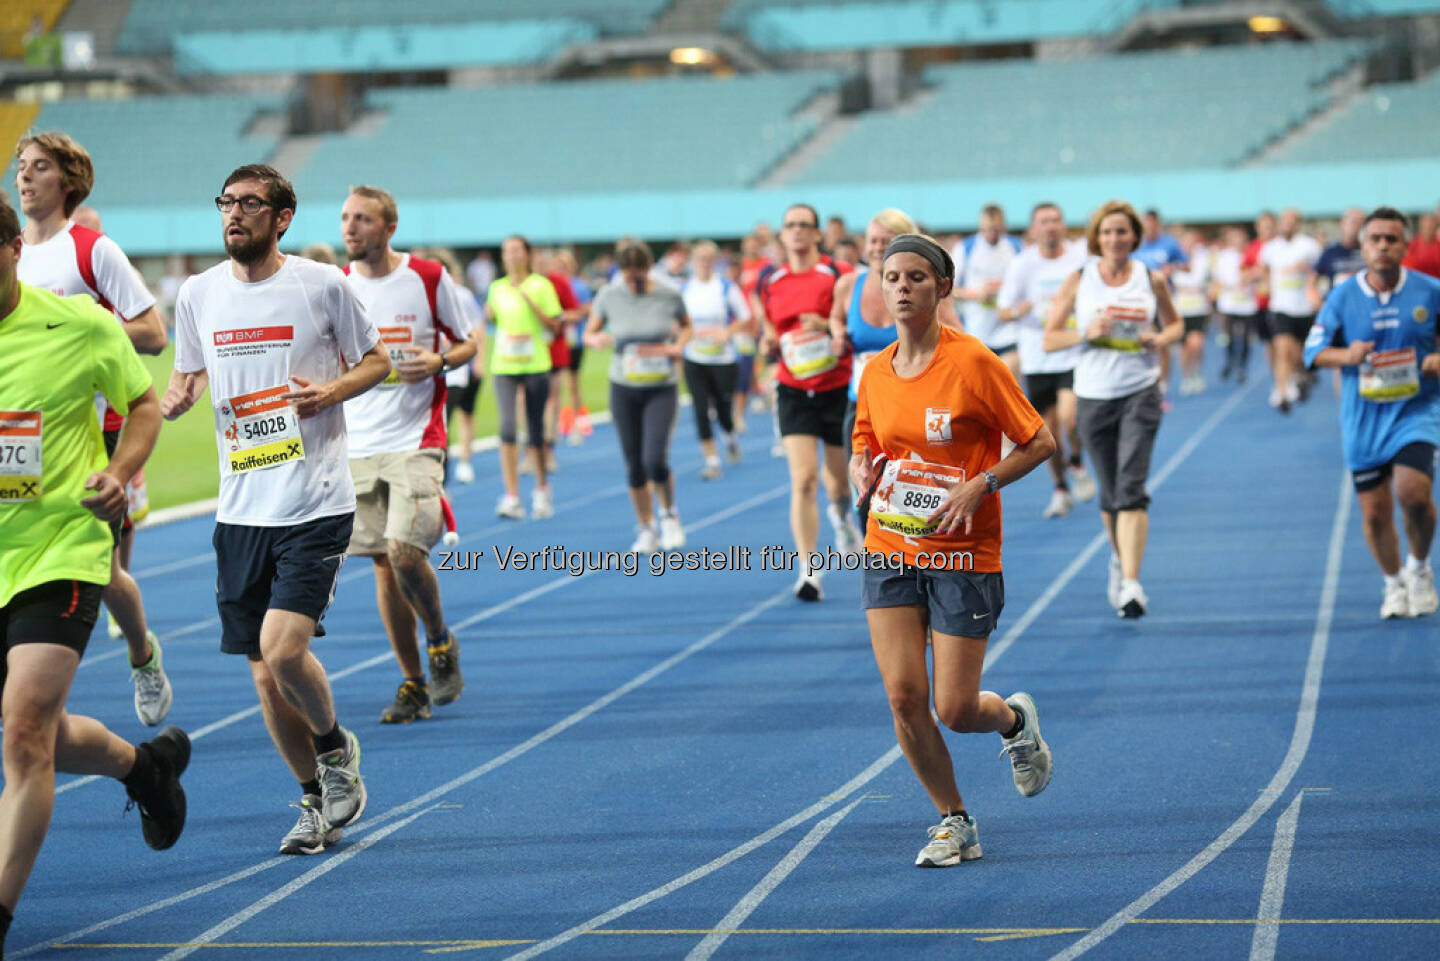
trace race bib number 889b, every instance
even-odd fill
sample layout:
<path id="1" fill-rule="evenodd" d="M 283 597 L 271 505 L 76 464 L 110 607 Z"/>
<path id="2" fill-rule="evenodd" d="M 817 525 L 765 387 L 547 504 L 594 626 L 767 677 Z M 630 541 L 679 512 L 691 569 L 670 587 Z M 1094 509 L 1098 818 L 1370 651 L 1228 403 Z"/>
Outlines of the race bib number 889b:
<path id="1" fill-rule="evenodd" d="M 962 468 L 933 464 L 917 460 L 893 460 L 887 462 L 870 504 L 870 515 L 882 529 L 908 537 L 927 537 L 935 532 L 937 526 L 927 520 L 941 506 L 952 487 L 965 481 L 966 475 Z"/>

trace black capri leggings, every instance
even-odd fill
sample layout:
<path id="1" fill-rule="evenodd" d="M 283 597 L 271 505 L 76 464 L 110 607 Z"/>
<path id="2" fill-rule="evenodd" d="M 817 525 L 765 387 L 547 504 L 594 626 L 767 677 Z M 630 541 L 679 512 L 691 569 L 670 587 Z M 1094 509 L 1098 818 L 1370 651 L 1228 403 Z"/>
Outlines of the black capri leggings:
<path id="1" fill-rule="evenodd" d="M 710 414 L 712 406 L 723 433 L 733 434 L 733 400 L 738 373 L 737 364 L 702 364 L 686 359 L 684 363 L 684 376 L 692 398 L 698 436 L 703 441 L 710 441 L 713 437 Z"/>
<path id="2" fill-rule="evenodd" d="M 633 387 L 611 383 L 610 388 L 611 413 L 627 468 L 628 484 L 631 488 L 643 487 L 648 481 L 661 485 L 669 479 L 668 451 L 678 412 L 678 388 L 673 385 L 658 387 Z"/>
<path id="3" fill-rule="evenodd" d="M 523 387 L 525 400 L 525 410 L 528 444 L 539 448 L 544 442 L 544 412 L 549 393 L 550 371 L 526 374 L 494 374 L 493 378 L 500 416 L 500 438 L 502 443 L 513 444 L 517 442 L 517 391 Z"/>

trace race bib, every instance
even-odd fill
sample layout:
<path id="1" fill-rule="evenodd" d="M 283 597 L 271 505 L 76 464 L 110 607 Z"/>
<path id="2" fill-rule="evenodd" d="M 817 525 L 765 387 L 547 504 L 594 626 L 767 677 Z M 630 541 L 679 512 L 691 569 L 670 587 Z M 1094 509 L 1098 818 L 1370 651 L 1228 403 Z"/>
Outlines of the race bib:
<path id="1" fill-rule="evenodd" d="M 837 358 L 833 352 L 829 332 L 794 330 L 783 335 L 780 339 L 781 354 L 786 367 L 795 378 L 803 380 L 818 376 L 837 367 Z"/>
<path id="2" fill-rule="evenodd" d="M 715 358 L 723 357 L 726 353 L 729 339 L 726 327 L 714 327 L 696 328 L 694 337 L 690 340 L 690 346 L 695 354 L 702 357 Z"/>
<path id="3" fill-rule="evenodd" d="M 967 480 L 963 468 L 933 464 L 917 460 L 887 461 L 870 504 L 870 517 L 884 530 L 912 538 L 926 537 L 935 533 L 937 526 L 927 520 L 940 506 L 952 487 Z"/>
<path id="4" fill-rule="evenodd" d="M 1204 294 L 1197 290 L 1178 290 L 1176 298 L 1176 310 L 1183 316 L 1195 316 L 1204 314 L 1208 312 L 1208 306 Z"/>
<path id="5" fill-rule="evenodd" d="M 665 383 L 671 376 L 674 369 L 672 358 L 667 352 L 664 344 L 629 344 L 623 351 L 621 360 L 622 376 L 627 383 L 638 385 L 652 385 Z"/>
<path id="6" fill-rule="evenodd" d="M 378 327 L 381 341 L 385 346 L 391 361 L 392 369 L 379 386 L 384 387 L 397 386 L 403 384 L 398 371 L 398 364 L 410 356 L 403 348 L 412 345 L 412 330 L 409 326 Z"/>
<path id="7" fill-rule="evenodd" d="M 502 333 L 499 336 L 496 348 L 498 358 L 506 362 L 521 364 L 531 362 L 534 357 L 534 341 L 531 334 L 506 334 Z"/>
<path id="8" fill-rule="evenodd" d="M 1148 321 L 1148 313 L 1144 309 L 1110 305 L 1105 309 L 1112 320 L 1111 329 L 1108 335 L 1090 340 L 1090 346 L 1137 354 L 1142 348 L 1139 334 Z"/>
<path id="9" fill-rule="evenodd" d="M 736 334 L 734 338 L 734 342 L 737 352 L 743 355 L 750 356 L 755 354 L 757 350 L 757 343 L 755 337 L 750 334 Z"/>
<path id="10" fill-rule="evenodd" d="M 1306 273 L 1303 271 L 1297 271 L 1287 270 L 1282 272 L 1279 281 L 1279 288 L 1284 291 L 1299 291 L 1305 287 Z"/>
<path id="11" fill-rule="evenodd" d="M 284 385 L 248 394 L 236 396 L 223 403 L 219 409 L 221 440 L 229 473 L 234 474 L 268 468 L 304 459 L 305 455 L 298 417 L 293 407 L 281 397 L 291 390 Z"/>
<path id="12" fill-rule="evenodd" d="M 1374 353 L 1359 366 L 1359 392 L 1364 399 L 1378 403 L 1393 403 L 1413 397 L 1419 393 L 1419 369 L 1415 348 L 1409 348 Z"/>
<path id="13" fill-rule="evenodd" d="M 24 503 L 39 500 L 43 493 L 43 411 L 30 411 L 0 410 L 0 503 Z"/>
<path id="14" fill-rule="evenodd" d="M 861 381 L 865 366 L 874 358 L 878 356 L 881 351 L 866 351 L 854 355 L 853 360 L 854 374 L 853 372 L 854 382 L 858 385 Z"/>

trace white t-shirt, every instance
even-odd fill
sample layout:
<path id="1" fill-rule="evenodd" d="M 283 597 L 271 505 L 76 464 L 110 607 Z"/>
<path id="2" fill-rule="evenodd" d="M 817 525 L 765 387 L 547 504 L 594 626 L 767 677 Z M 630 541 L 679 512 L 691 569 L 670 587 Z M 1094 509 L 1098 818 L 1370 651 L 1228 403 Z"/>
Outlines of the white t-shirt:
<path id="1" fill-rule="evenodd" d="M 460 301 L 460 294 L 441 264 L 404 255 L 396 268 L 381 278 L 368 279 L 352 269 L 346 277 L 391 355 L 392 373 L 376 387 L 344 402 L 350 458 L 446 447 L 445 379 L 441 374 L 416 384 L 406 384 L 397 373 L 398 363 L 409 356 L 402 347 L 413 346 L 438 353 L 442 334 L 453 345 L 469 339 L 473 326 Z"/>
<path id="2" fill-rule="evenodd" d="M 1177 313 L 1183 317 L 1204 317 L 1210 315 L 1211 307 L 1207 291 L 1211 272 L 1211 254 L 1207 248 L 1196 246 L 1188 257 L 1188 267 L 1176 271 L 1171 277 L 1171 281 Z"/>
<path id="3" fill-rule="evenodd" d="M 344 409 L 337 404 L 303 420 L 294 417 L 294 408 L 274 397 L 293 388 L 292 375 L 320 384 L 334 379 L 380 342 L 378 332 L 339 269 L 290 254 L 273 276 L 252 284 L 237 279 L 228 260 L 188 279 L 176 296 L 176 370 L 185 373 L 208 370 L 215 419 L 220 476 L 218 522 L 263 527 L 287 526 L 354 511 L 356 501 L 348 463 Z M 296 433 L 303 447 L 293 447 Z"/>
<path id="4" fill-rule="evenodd" d="M 457 298 L 470 326 L 472 332 L 483 327 L 485 322 L 482 310 L 470 290 L 456 286 Z M 445 375 L 446 388 L 463 388 L 469 385 L 473 378 L 474 358 L 472 360 L 452 370 Z"/>
<path id="5" fill-rule="evenodd" d="M 1259 308 L 1254 284 L 1245 280 L 1242 268 L 1245 251 L 1232 248 L 1224 248 L 1217 252 L 1214 259 L 1214 278 L 1219 287 L 1217 306 L 1222 313 L 1234 316 L 1247 317 L 1255 314 Z"/>
<path id="6" fill-rule="evenodd" d="M 1098 258 L 1084 265 L 1077 290 L 1075 304 L 1077 322 L 1083 334 L 1098 315 L 1109 309 L 1124 320 L 1118 320 L 1111 336 L 1117 341 L 1132 341 L 1138 330 L 1146 328 L 1153 330 L 1157 313 L 1157 302 L 1146 265 L 1137 260 L 1130 260 L 1131 273 L 1124 284 L 1111 287 L 1100 277 Z M 1083 341 L 1074 371 L 1073 387 L 1077 397 L 1091 399 L 1114 399 L 1131 395 L 1158 382 L 1160 374 L 1159 352 L 1136 347 L 1128 350 L 1097 346 Z"/>
<path id="7" fill-rule="evenodd" d="M 1020 244 L 1016 238 L 1002 234 L 995 244 L 991 244 L 980 234 L 975 234 L 955 246 L 952 253 L 959 287 L 978 288 L 991 281 L 1003 281 L 1008 266 L 1020 253 Z M 1018 334 L 1016 323 L 999 323 L 997 316 L 997 300 L 983 301 L 965 300 L 962 306 L 962 317 L 966 331 L 997 351 L 1007 350 L 1015 344 Z"/>
<path id="8" fill-rule="evenodd" d="M 684 351 L 684 358 L 695 363 L 719 365 L 737 363 L 737 356 L 731 337 L 719 337 L 719 333 L 735 321 L 749 320 L 751 313 L 743 292 L 739 286 L 715 273 L 708 281 L 701 281 L 694 277 L 688 278 L 680 290 L 693 329 Z"/>
<path id="9" fill-rule="evenodd" d="M 1307 296 L 1307 281 L 1322 253 L 1320 245 L 1314 238 L 1298 233 L 1288 240 L 1278 236 L 1267 242 L 1261 250 L 1260 262 L 1270 268 L 1270 293 L 1269 308 L 1272 312 L 1301 317 L 1314 315 L 1315 311 Z"/>
<path id="10" fill-rule="evenodd" d="M 998 307 L 1008 309 L 1027 301 L 1033 305 L 1031 311 L 1010 324 L 1017 329 L 1021 374 L 1062 373 L 1075 367 L 1080 347 L 1047 353 L 1043 347 L 1043 333 L 1054 297 L 1058 294 L 1066 279 L 1085 264 L 1088 254 L 1083 241 L 1064 243 L 1060 256 L 1053 258 L 1044 257 L 1036 245 L 1028 246 L 1009 263 L 997 301 Z"/>

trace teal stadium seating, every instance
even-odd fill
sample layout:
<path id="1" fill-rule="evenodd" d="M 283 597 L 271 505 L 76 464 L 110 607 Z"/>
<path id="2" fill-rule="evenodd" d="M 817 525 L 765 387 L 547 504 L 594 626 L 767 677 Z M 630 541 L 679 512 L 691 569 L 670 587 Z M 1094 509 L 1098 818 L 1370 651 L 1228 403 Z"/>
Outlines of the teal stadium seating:
<path id="1" fill-rule="evenodd" d="M 1300 163 L 1440 157 L 1440 74 L 1434 74 L 1426 81 L 1413 84 L 1390 84 L 1371 87 L 1355 102 L 1307 136 L 1292 143 L 1273 159 L 1275 163 Z"/>

